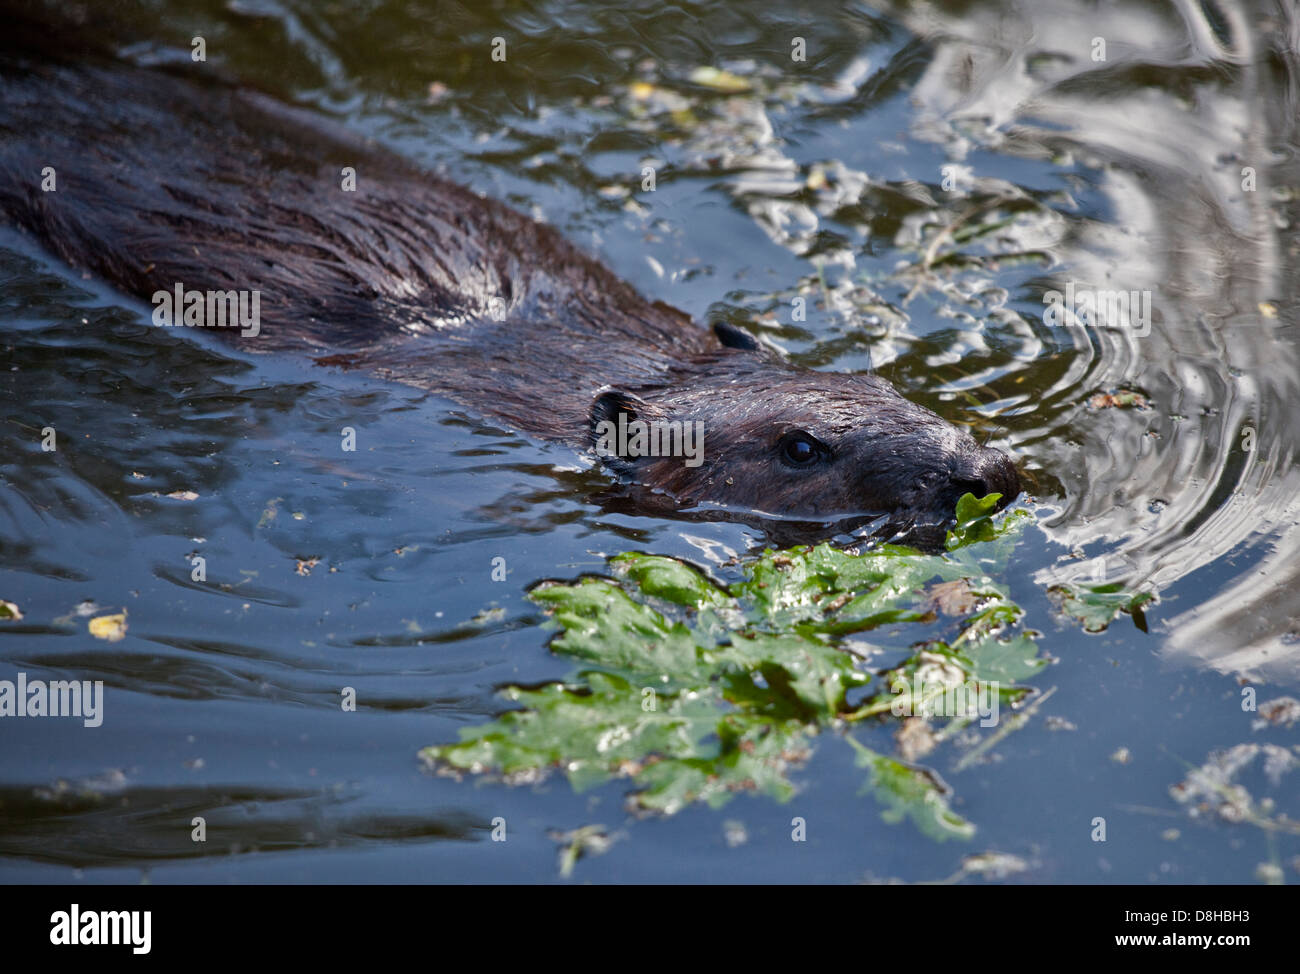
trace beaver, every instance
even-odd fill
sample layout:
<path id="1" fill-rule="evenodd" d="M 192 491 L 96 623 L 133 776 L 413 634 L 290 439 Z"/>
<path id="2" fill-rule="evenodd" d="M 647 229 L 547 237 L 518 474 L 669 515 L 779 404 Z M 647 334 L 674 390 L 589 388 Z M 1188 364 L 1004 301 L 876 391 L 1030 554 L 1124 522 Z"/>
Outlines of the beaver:
<path id="1" fill-rule="evenodd" d="M 859 513 L 886 514 L 906 522 L 949 518 L 960 495 L 999 493 L 1005 506 L 1021 489 L 1012 459 L 901 395 L 879 375 L 820 372 L 801 368 L 736 326 L 700 327 L 681 311 L 643 296 L 548 227 L 429 171 L 316 115 L 206 73 L 202 65 L 184 69 L 136 65 L 112 56 L 83 54 L 71 60 L 24 42 L 0 54 L 0 210 L 68 262 L 145 299 L 174 291 L 259 293 L 260 326 L 226 335 L 253 352 L 290 351 L 426 389 L 525 433 L 594 451 L 601 433 L 635 422 L 701 429 L 704 447 L 693 463 L 620 445 L 599 453 L 615 474 L 677 504 L 814 520 Z M 355 175 L 355 190 L 344 190 L 345 166 Z M 54 192 L 41 187 L 53 172 Z"/>

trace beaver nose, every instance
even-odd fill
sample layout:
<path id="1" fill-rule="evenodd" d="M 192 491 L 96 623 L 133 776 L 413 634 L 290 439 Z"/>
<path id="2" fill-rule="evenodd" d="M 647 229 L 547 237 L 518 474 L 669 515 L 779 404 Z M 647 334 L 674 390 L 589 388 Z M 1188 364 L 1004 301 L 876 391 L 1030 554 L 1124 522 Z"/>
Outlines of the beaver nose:
<path id="1" fill-rule="evenodd" d="M 1000 509 L 1010 503 L 1020 492 L 1020 481 L 1015 466 L 1007 455 L 994 448 L 981 448 L 977 454 L 967 460 L 950 478 L 958 496 L 970 491 L 975 497 L 982 497 L 995 492 L 1002 495 L 998 505 Z"/>

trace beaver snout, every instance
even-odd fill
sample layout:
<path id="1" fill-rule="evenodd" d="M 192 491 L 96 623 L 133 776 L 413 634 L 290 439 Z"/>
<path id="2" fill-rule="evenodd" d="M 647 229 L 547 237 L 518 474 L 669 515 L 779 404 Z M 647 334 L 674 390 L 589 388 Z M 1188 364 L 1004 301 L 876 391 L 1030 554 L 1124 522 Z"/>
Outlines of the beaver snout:
<path id="1" fill-rule="evenodd" d="M 976 453 L 963 457 L 956 465 L 951 477 L 954 500 L 968 492 L 979 498 L 994 492 L 1002 495 L 998 505 L 999 510 L 1007 506 L 1020 492 L 1021 487 L 1018 473 L 1010 457 L 995 448 L 981 447 Z"/>

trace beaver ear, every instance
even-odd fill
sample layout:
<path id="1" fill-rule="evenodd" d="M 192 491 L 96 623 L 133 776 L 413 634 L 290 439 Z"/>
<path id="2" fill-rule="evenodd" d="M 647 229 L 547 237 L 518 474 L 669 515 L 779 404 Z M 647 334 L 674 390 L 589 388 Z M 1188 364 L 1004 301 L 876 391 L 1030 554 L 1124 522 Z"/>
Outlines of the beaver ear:
<path id="1" fill-rule="evenodd" d="M 722 321 L 713 323 L 713 332 L 723 347 L 755 353 L 760 358 L 771 361 L 784 361 L 784 351 L 734 325 Z"/>
<path id="2" fill-rule="evenodd" d="M 612 388 L 606 388 L 598 393 L 592 404 L 589 415 L 589 432 L 592 445 L 603 457 L 615 457 L 620 455 L 611 447 L 618 442 L 616 432 L 619 426 L 621 416 L 626 416 L 626 424 L 650 412 L 650 408 L 645 401 L 631 393 Z"/>
<path id="3" fill-rule="evenodd" d="M 599 392 L 593 402 L 590 411 L 590 427 L 594 435 L 600 423 L 608 421 L 617 425 L 621 414 L 627 414 L 627 423 L 637 419 L 639 415 L 649 411 L 648 403 L 631 393 L 610 387 L 606 387 Z"/>
<path id="4" fill-rule="evenodd" d="M 761 351 L 765 349 L 758 339 L 738 327 L 725 322 L 720 321 L 713 324 L 713 330 L 716 336 L 723 346 L 740 350 Z"/>

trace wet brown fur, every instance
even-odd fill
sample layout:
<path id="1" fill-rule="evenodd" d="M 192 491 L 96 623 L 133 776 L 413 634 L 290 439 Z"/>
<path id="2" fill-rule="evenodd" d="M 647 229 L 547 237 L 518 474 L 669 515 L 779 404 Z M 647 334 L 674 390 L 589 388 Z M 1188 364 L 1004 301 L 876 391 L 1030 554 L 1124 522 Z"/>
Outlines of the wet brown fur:
<path id="1" fill-rule="evenodd" d="M 1007 500 L 1020 489 L 1011 461 L 899 394 L 880 377 L 808 371 L 733 333 L 727 345 L 674 308 L 647 300 L 549 228 L 274 99 L 190 72 L 138 67 L 110 58 L 84 57 L 68 64 L 44 54 L 13 50 L 0 58 L 0 209 L 66 260 L 144 298 L 182 282 L 188 289 L 261 291 L 261 335 L 240 342 L 252 351 L 293 351 L 428 389 L 528 433 L 590 448 L 594 408 L 612 391 L 642 418 L 704 422 L 704 464 L 691 469 L 679 458 L 610 460 L 625 477 L 665 491 L 682 503 L 708 503 L 780 515 L 821 516 L 869 511 L 946 517 L 960 492 L 1001 490 Z M 827 448 L 816 464 L 797 469 L 781 459 L 782 439 L 801 429 Z M 46 165 L 57 169 L 58 192 L 39 190 Z M 356 192 L 339 189 L 344 165 L 356 169 Z"/>

